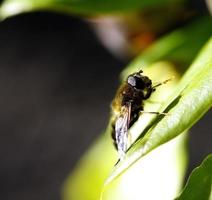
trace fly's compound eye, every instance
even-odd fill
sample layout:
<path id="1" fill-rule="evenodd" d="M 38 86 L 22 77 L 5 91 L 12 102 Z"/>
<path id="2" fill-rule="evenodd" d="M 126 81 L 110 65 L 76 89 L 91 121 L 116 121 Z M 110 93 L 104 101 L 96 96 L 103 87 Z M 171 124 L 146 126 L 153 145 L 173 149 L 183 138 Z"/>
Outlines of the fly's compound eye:
<path id="1" fill-rule="evenodd" d="M 127 80 L 127 83 L 134 87 L 136 86 L 136 80 L 134 76 L 129 76 Z"/>
<path id="2" fill-rule="evenodd" d="M 146 87 L 145 83 L 142 79 L 141 77 L 133 76 L 129 76 L 127 80 L 127 83 L 137 89 L 144 89 Z"/>

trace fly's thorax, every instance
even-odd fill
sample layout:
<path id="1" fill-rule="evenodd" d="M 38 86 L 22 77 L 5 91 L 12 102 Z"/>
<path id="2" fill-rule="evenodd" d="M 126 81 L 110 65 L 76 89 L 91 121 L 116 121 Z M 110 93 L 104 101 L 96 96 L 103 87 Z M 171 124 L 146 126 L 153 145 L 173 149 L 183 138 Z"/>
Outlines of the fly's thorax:
<path id="1" fill-rule="evenodd" d="M 140 73 L 135 73 L 130 75 L 129 75 L 127 79 L 127 83 L 133 87 L 134 88 L 140 90 L 144 90 L 146 88 L 151 87 L 152 83 L 152 81 L 146 76 L 144 76 Z"/>
<path id="2" fill-rule="evenodd" d="M 134 96 L 134 92 L 135 92 L 133 87 L 128 84 L 126 84 L 122 92 L 121 93 L 121 99 L 120 97 L 121 101 L 121 105 L 124 106 L 126 106 L 130 104 L 128 103 L 132 103 Z"/>

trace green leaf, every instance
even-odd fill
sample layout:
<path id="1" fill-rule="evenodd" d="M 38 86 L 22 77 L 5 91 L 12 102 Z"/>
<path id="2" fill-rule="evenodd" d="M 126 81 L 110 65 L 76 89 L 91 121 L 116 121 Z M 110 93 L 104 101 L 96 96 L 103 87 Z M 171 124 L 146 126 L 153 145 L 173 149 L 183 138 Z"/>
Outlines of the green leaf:
<path id="1" fill-rule="evenodd" d="M 206 46 L 203 49 L 200 54 L 183 77 L 178 86 L 174 92 L 160 109 L 159 112 L 167 112 L 171 114 L 170 116 L 166 117 L 156 117 L 141 133 L 138 125 L 144 122 L 139 118 L 136 126 L 138 127 L 135 131 L 146 135 L 138 139 L 138 141 L 133 145 L 131 147 L 127 153 L 126 159 L 123 161 L 118 163 L 114 169 L 110 177 L 108 178 L 107 183 L 111 182 L 113 180 L 127 169 L 138 160 L 145 155 L 157 147 L 163 144 L 172 139 L 180 134 L 184 131 L 188 129 L 196 122 L 211 108 L 212 104 L 212 58 L 211 54 L 212 50 L 212 39 L 210 39 Z"/>
<path id="2" fill-rule="evenodd" d="M 55 10 L 74 13 L 85 14 L 102 14 L 104 13 L 133 11 L 140 10 L 144 8 L 151 8 L 153 7 L 182 2 L 182 0 L 114 0 L 59 0 L 5 0 L 2 6 L 2 16 L 7 17 L 21 12 L 34 10 L 39 9 L 46 9 Z"/>
<path id="3" fill-rule="evenodd" d="M 210 154 L 203 162 L 201 165 L 193 170 L 187 182 L 185 187 L 180 195 L 176 200 L 211 200 L 212 198 L 212 154 Z"/>

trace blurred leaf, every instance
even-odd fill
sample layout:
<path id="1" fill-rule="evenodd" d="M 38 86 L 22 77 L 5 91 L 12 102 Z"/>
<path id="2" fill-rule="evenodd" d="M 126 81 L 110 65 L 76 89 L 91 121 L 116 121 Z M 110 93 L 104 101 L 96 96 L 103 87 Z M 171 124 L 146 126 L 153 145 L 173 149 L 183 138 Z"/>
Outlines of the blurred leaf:
<path id="1" fill-rule="evenodd" d="M 123 71 L 122 76 L 124 80 L 128 74 L 132 73 L 138 70 L 138 66 L 143 68 L 154 62 L 158 60 L 168 60 L 179 64 L 184 66 L 184 68 L 187 68 L 195 57 L 200 49 L 206 42 L 210 37 L 212 33 L 212 22 L 211 17 L 202 17 L 188 25 L 170 33 L 168 35 L 164 36 L 157 41 L 142 53 L 142 54 L 132 61 L 130 65 Z"/>
<path id="2" fill-rule="evenodd" d="M 108 178 L 107 183 L 111 182 L 113 180 L 127 169 L 140 158 L 148 153 L 152 150 L 160 145 L 165 143 L 180 134 L 184 131 L 188 129 L 196 122 L 211 108 L 212 104 L 212 58 L 211 54 L 212 50 L 212 38 L 208 43 L 183 77 L 177 88 L 174 92 L 160 109 L 161 112 L 167 112 L 171 114 L 170 116 L 166 117 L 157 117 L 143 132 L 138 127 L 135 132 L 145 133 L 144 137 L 139 139 L 135 144 L 131 146 L 124 161 L 118 163 L 114 169 L 110 177 Z M 142 124 L 143 122 L 140 118 L 136 124 Z"/>
<path id="3" fill-rule="evenodd" d="M 212 198 L 212 154 L 210 154 L 203 162 L 200 166 L 194 169 L 191 174 L 186 185 L 181 194 L 176 200 L 211 200 Z"/>
<path id="4" fill-rule="evenodd" d="M 99 14 L 115 12 L 132 11 L 139 10 L 145 8 L 151 8 L 153 7 L 176 3 L 183 2 L 183 0 L 114 0 L 59 0 L 5 0 L 2 6 L 1 12 L 2 17 L 6 17 L 23 12 L 28 11 L 39 9 L 45 9 L 56 10 L 66 12 L 84 14 Z"/>

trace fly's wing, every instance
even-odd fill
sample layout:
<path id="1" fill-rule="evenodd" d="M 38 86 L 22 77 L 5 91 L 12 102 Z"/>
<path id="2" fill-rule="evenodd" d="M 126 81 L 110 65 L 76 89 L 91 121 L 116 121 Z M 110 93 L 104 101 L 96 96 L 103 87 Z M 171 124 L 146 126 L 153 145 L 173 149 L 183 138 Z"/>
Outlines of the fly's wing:
<path id="1" fill-rule="evenodd" d="M 122 112 L 116 121 L 115 126 L 116 138 L 116 142 L 119 155 L 120 159 L 120 160 L 124 160 L 123 159 L 127 150 L 128 142 L 128 130 L 130 119 L 131 105 L 127 106 L 124 106 Z"/>

